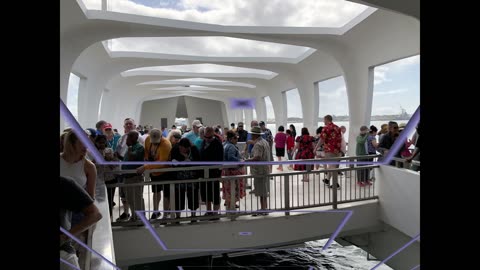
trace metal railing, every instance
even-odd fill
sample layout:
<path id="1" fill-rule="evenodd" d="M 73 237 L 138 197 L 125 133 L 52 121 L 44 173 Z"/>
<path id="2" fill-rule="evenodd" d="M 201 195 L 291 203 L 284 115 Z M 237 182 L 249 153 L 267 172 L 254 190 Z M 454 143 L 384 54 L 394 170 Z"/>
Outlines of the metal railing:
<path id="1" fill-rule="evenodd" d="M 415 166 L 420 167 L 420 161 L 414 160 L 409 161 L 411 162 L 407 162 L 406 159 L 402 158 L 394 157 L 391 159 L 395 162 L 395 166 L 398 168 L 403 168 L 418 171 L 415 167 Z"/>
<path id="2" fill-rule="evenodd" d="M 148 216 L 153 213 L 153 194 L 151 190 L 156 186 L 161 187 L 163 196 L 158 209 L 162 212 L 162 219 L 149 219 L 154 226 L 161 225 L 174 225 L 188 221 L 193 223 L 197 221 L 210 220 L 217 220 L 224 217 L 234 221 L 238 216 L 257 214 L 262 215 L 260 197 L 255 196 L 255 190 L 254 179 L 260 177 L 269 182 L 269 193 L 267 199 L 267 210 L 283 211 L 287 216 L 290 210 L 311 208 L 331 205 L 334 210 L 339 204 L 374 199 L 378 199 L 375 187 L 375 181 L 374 172 L 378 165 L 349 165 L 342 168 L 311 170 L 315 165 L 307 165 L 308 170 L 276 173 L 270 173 L 266 175 L 252 175 L 248 173 L 248 166 L 244 166 L 246 174 L 216 178 L 209 178 L 209 170 L 216 169 L 234 169 L 240 167 L 236 165 L 218 165 L 216 166 L 198 166 L 157 169 L 145 171 L 143 177 L 144 181 L 132 184 L 117 183 L 107 185 L 108 188 L 131 189 L 137 187 L 137 197 L 141 193 L 144 206 L 133 208 L 143 210 Z M 204 179 L 174 180 L 151 182 L 150 173 L 159 172 L 192 171 L 203 170 Z M 200 189 L 208 185 L 215 185 L 220 186 L 219 181 L 221 184 L 220 210 L 207 211 L 206 206 L 201 203 Z M 121 215 L 123 206 L 117 189 L 115 198 L 116 206 L 113 211 L 112 226 L 131 226 L 142 225 L 141 221 L 121 221 L 116 219 Z M 305 161 L 337 162 L 342 161 L 365 161 L 365 158 L 377 158 L 377 154 L 372 156 L 330 158 L 326 159 L 296 160 L 291 164 L 301 164 Z M 224 204 L 226 195 L 222 190 L 226 185 L 230 187 L 229 197 L 232 203 L 229 208 Z M 241 191 L 243 198 L 236 199 L 238 187 L 252 186 L 253 190 L 249 192 L 247 189 Z M 165 197 L 165 193 L 169 193 L 169 199 L 168 210 L 162 207 Z M 137 172 L 134 170 L 113 171 L 116 174 L 131 174 Z M 326 185 L 323 181 L 330 174 L 330 186 Z M 173 217 L 166 214 L 175 212 L 180 214 Z M 218 212 L 214 215 L 207 215 L 213 211 Z M 207 201 L 214 199 L 209 197 L 207 192 Z M 188 209 L 189 203 L 192 211 Z M 193 202 L 188 202 L 189 198 Z"/>

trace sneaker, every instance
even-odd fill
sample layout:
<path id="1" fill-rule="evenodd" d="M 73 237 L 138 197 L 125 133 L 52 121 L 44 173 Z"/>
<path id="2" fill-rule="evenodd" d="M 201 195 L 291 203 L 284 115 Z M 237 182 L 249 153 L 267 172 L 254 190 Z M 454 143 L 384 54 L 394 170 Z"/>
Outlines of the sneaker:
<path id="1" fill-rule="evenodd" d="M 338 172 L 338 175 L 343 175 L 343 173 L 342 172 Z"/>
<path id="2" fill-rule="evenodd" d="M 132 217 L 129 221 L 129 222 L 134 223 L 132 224 L 136 226 L 139 227 L 144 225 L 140 218 L 136 217 Z"/>
<path id="3" fill-rule="evenodd" d="M 373 181 L 369 180 L 367 182 L 368 185 L 373 185 Z"/>
<path id="4" fill-rule="evenodd" d="M 119 218 L 116 219 L 117 223 L 119 221 L 125 221 L 129 220 L 129 219 L 131 215 L 124 212 L 124 213 L 121 214 Z"/>
<path id="5" fill-rule="evenodd" d="M 321 180 L 323 181 L 325 185 L 329 185 L 330 183 L 329 179 L 325 179 Z"/>
<path id="6" fill-rule="evenodd" d="M 160 212 L 154 212 L 151 216 L 150 220 L 160 218 L 161 214 Z"/>
<path id="7" fill-rule="evenodd" d="M 360 181 L 356 183 L 358 184 L 357 185 L 361 186 L 362 187 L 366 186 L 365 185 L 365 183 Z"/>
<path id="8" fill-rule="evenodd" d="M 340 189 L 341 188 L 339 184 L 337 182 L 337 189 Z M 329 188 L 333 188 L 333 185 L 330 185 Z"/>

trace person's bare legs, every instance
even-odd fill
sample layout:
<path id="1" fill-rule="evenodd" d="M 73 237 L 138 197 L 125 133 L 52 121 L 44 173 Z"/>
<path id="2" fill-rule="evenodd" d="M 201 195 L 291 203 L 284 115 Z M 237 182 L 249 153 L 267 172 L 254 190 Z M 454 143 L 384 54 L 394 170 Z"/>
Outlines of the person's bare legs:
<path id="1" fill-rule="evenodd" d="M 159 204 L 161 200 L 161 193 L 160 191 L 158 192 L 153 193 L 153 208 L 155 212 L 159 210 Z"/>
<path id="2" fill-rule="evenodd" d="M 277 169 L 281 171 L 283 171 L 283 166 L 284 165 L 280 164 Z M 282 157 L 280 156 L 277 157 L 279 162 L 280 161 L 282 160 Z"/>

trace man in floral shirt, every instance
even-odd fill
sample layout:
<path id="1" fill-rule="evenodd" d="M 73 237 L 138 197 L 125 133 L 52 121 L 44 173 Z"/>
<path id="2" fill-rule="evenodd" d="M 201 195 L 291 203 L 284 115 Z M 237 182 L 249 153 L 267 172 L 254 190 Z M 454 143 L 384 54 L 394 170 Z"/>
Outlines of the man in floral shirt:
<path id="1" fill-rule="evenodd" d="M 341 152 L 342 136 L 340 128 L 332 122 L 332 116 L 327 114 L 324 118 L 324 123 L 325 125 L 321 132 L 319 141 L 316 148 L 323 144 L 323 148 L 325 153 L 325 158 L 333 158 L 341 156 Z M 326 185 L 330 185 L 330 189 L 333 186 L 329 183 L 332 176 L 332 172 L 329 172 L 326 179 L 322 180 Z M 336 164 L 329 164 L 326 169 L 332 169 L 336 168 Z M 340 188 L 340 186 L 337 182 L 337 188 Z"/>

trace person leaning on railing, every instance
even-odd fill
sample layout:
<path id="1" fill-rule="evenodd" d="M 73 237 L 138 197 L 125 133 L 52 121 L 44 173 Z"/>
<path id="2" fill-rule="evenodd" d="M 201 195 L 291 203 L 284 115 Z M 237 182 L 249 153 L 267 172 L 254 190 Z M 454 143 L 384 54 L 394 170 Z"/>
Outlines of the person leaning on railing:
<path id="1" fill-rule="evenodd" d="M 196 211 L 199 207 L 199 200 L 198 196 L 199 192 L 199 183 L 187 183 L 175 184 L 175 211 L 185 210 L 185 199 L 187 199 L 187 203 L 188 209 L 192 211 L 190 216 L 195 217 L 196 215 Z M 173 165 L 173 167 L 191 167 L 192 165 L 187 164 L 179 165 L 184 162 L 196 161 L 200 161 L 200 154 L 198 149 L 191 142 L 188 138 L 182 138 L 178 143 L 174 145 L 170 153 L 169 161 L 178 162 L 182 162 L 177 165 Z M 169 173 L 171 179 L 178 180 L 198 179 L 202 172 L 202 170 L 181 170 L 177 171 L 173 171 Z M 182 212 L 175 212 L 176 218 L 180 218 Z M 192 222 L 196 222 L 198 220 L 192 220 Z"/>
<path id="2" fill-rule="evenodd" d="M 356 155 L 359 156 L 364 156 L 368 155 L 368 149 L 367 140 L 369 135 L 368 134 L 368 130 L 369 130 L 367 126 L 361 126 L 360 129 L 360 133 L 356 138 L 357 145 L 356 146 Z M 362 187 L 366 185 L 367 184 L 371 184 L 368 180 L 369 178 L 368 173 L 369 175 L 369 169 L 364 169 L 360 170 L 357 170 L 357 184 Z M 360 162 L 365 162 L 365 159 L 359 158 L 356 160 Z M 357 167 L 364 166 L 366 166 L 363 164 L 358 164 Z"/>
<path id="3" fill-rule="evenodd" d="M 94 205 L 94 201 L 84 189 L 70 177 L 64 177 L 60 176 L 60 226 L 71 234 L 77 237 L 100 220 L 102 216 L 98 208 Z M 73 265 L 79 268 L 78 259 L 76 252 L 72 244 L 72 240 L 66 235 L 60 232 L 60 258 Z M 84 217 L 76 224 L 72 226 L 72 212 L 82 212 Z M 70 266 L 63 262 L 60 262 L 60 269 L 72 269 Z"/>

